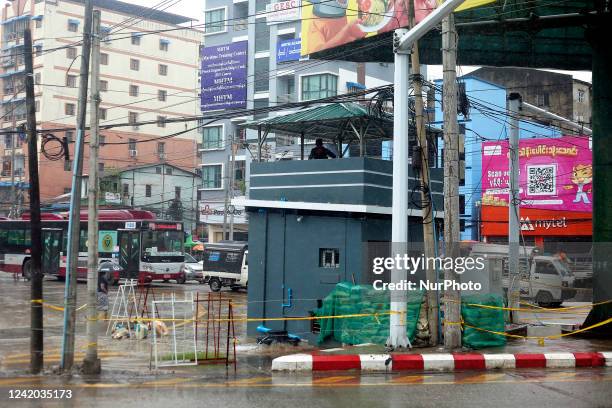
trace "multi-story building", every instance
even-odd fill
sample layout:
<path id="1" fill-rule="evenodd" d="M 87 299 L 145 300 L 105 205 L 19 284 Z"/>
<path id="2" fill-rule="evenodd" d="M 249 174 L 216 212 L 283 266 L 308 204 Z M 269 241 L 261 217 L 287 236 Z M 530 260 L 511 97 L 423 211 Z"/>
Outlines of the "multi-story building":
<path id="1" fill-rule="evenodd" d="M 508 139 L 510 127 L 503 113 L 507 108 L 507 98 L 509 91 L 503 86 L 480 79 L 470 74 L 459 78 L 460 88 L 465 89 L 465 94 L 469 100 L 474 102 L 473 106 L 464 108 L 466 115 L 458 114 L 460 134 L 463 140 L 465 171 L 463 179 L 459 187 L 461 216 L 460 221 L 460 235 L 462 240 L 480 240 L 481 236 L 479 227 L 481 219 L 483 167 L 487 169 L 487 164 L 482 162 L 482 141 L 503 141 Z M 520 120 L 519 125 L 519 137 L 524 139 L 529 138 L 554 138 L 559 137 L 563 134 L 556 128 L 525 120 Z M 435 105 L 433 126 L 443 127 L 442 95 L 439 88 L 435 95 Z M 487 112 L 476 106 L 476 102 L 498 112 L 494 113 Z M 442 157 L 443 142 L 439 147 L 439 156 Z M 435 83 L 441 88 L 443 82 L 439 80 Z"/>
<path id="2" fill-rule="evenodd" d="M 197 167 L 197 131 L 187 132 L 171 139 L 156 139 L 196 126 L 190 123 L 166 123 L 169 119 L 198 114 L 198 53 L 202 38 L 202 32 L 184 26 L 191 18 L 113 0 L 94 0 L 94 7 L 101 11 L 102 36 L 100 66 L 101 103 L 100 108 L 101 125 L 125 124 L 102 132 L 99 167 L 102 171 L 146 164 L 167 162 L 193 172 Z M 25 121 L 24 59 L 23 38 L 24 29 L 29 26 L 33 32 L 36 112 L 39 129 L 68 129 L 48 131 L 61 140 L 65 136 L 70 143 L 70 160 L 50 160 L 43 154 L 39 154 L 41 201 L 70 192 L 78 99 L 80 55 L 84 21 L 84 2 L 80 0 L 14 0 L 2 10 L 2 66 L 0 96 L 2 103 L 0 126 L 2 130 L 14 129 Z M 27 153 L 23 137 L 4 134 L 0 143 L 0 160 L 3 164 L 0 179 L 0 188 L 10 190 L 11 182 L 27 181 Z M 60 145 L 50 141 L 44 148 L 52 153 L 58 151 Z M 86 145 L 85 151 L 84 172 L 88 170 L 88 149 Z M 152 124 L 138 125 L 150 120 Z"/>
<path id="3" fill-rule="evenodd" d="M 575 79 L 570 75 L 548 71 L 526 68 L 484 67 L 470 73 L 469 75 L 497 84 L 506 88 L 508 92 L 516 92 L 520 94 L 525 102 L 583 125 L 587 128 L 591 128 L 591 95 L 592 87 L 590 83 Z M 531 119 L 544 123 L 558 125 L 554 120 L 531 113 L 527 113 Z"/>
<path id="4" fill-rule="evenodd" d="M 393 81 L 393 64 L 369 63 L 365 64 L 343 61 L 317 61 L 300 56 L 301 33 L 300 12 L 301 6 L 299 1 L 289 1 L 205 0 L 205 24 L 203 60 L 223 61 L 244 71 L 235 70 L 229 75 L 247 86 L 241 90 L 235 89 L 231 96 L 233 103 L 219 101 L 221 93 L 213 81 L 215 66 L 202 73 L 203 89 L 208 89 L 203 95 L 203 115 L 220 109 L 235 108 L 255 109 L 281 105 L 288 102 L 304 101 L 333 96 L 356 90 L 387 84 Z M 252 144 L 250 149 L 243 148 L 245 142 L 257 140 L 256 131 L 244 131 L 239 128 L 239 124 L 247 120 L 265 117 L 265 113 L 229 120 L 223 120 L 205 126 L 202 131 L 202 148 L 201 152 L 203 184 L 200 195 L 201 208 L 224 213 L 225 185 L 231 178 L 228 172 L 232 137 L 239 145 L 235 153 L 235 182 L 230 195 L 237 196 L 246 194 L 249 184 L 249 164 L 257 148 Z M 263 159 L 269 161 L 299 158 L 299 148 L 296 139 L 283 135 L 268 135 L 263 150 Z M 203 232 L 204 238 L 214 242 L 222 238 L 222 225 L 206 216 L 205 210 Z M 240 216 L 240 222 L 235 224 L 236 231 L 247 231 L 246 220 Z M 231 63 L 227 54 L 229 49 L 235 57 Z M 230 208 L 235 211 L 244 214 L 243 209 Z"/>
<path id="5" fill-rule="evenodd" d="M 197 200 L 196 200 L 198 188 L 201 182 L 201 177 L 197 174 L 167 163 L 157 163 L 137 166 L 122 169 L 113 174 L 109 174 L 101 180 L 100 187 L 101 198 L 105 204 L 111 206 L 115 205 L 151 211 L 155 213 L 160 219 L 183 220 L 185 231 L 190 232 L 196 229 Z"/>

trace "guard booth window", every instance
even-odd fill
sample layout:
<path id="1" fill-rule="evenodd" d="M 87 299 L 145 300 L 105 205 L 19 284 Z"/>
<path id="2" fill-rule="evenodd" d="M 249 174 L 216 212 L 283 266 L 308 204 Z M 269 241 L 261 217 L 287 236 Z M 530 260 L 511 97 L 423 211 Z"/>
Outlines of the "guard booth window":
<path id="1" fill-rule="evenodd" d="M 340 260 L 339 253 L 339 249 L 335 248 L 319 248 L 319 267 L 326 268 L 338 268 L 340 265 L 339 258 Z"/>

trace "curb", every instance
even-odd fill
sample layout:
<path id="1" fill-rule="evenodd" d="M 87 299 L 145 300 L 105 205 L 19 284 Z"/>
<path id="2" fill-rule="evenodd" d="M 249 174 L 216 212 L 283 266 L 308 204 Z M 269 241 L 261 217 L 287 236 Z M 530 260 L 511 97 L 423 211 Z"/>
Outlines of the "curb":
<path id="1" fill-rule="evenodd" d="M 272 363 L 272 371 L 336 371 L 347 370 L 376 371 L 380 372 L 405 370 L 420 371 L 490 370 L 497 369 L 532 368 L 568 368 L 591 367 L 612 367 L 612 352 L 583 352 L 567 353 L 527 353 L 505 354 L 459 353 L 429 354 L 351 354 L 339 355 L 295 354 L 275 358 Z"/>

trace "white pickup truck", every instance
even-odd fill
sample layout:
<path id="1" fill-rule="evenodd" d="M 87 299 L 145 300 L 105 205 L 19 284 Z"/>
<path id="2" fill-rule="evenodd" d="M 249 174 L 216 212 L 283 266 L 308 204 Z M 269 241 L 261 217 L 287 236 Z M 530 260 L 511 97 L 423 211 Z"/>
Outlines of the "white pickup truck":
<path id="1" fill-rule="evenodd" d="M 575 278 L 565 263 L 555 256 L 540 255 L 536 247 L 522 247 L 519 252 L 519 273 L 521 298 L 534 302 L 543 307 L 559 307 L 563 301 L 573 298 L 576 294 L 574 287 Z M 508 245 L 486 244 L 474 244 L 471 250 L 471 256 L 495 256 L 503 259 L 502 286 L 506 292 L 512 280 L 509 274 L 508 267 Z"/>

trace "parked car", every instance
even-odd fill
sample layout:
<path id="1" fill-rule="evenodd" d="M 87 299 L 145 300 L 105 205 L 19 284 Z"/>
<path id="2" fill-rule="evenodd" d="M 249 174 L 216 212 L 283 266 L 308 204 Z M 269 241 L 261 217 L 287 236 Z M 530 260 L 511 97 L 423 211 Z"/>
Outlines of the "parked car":
<path id="1" fill-rule="evenodd" d="M 203 268 L 201 262 L 199 262 L 192 256 L 186 253 L 185 254 L 185 261 L 182 267 L 182 270 L 185 274 L 185 280 L 187 281 L 192 280 L 196 280 L 201 283 L 205 282 L 204 281 L 203 276 Z"/>

